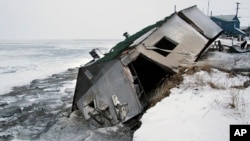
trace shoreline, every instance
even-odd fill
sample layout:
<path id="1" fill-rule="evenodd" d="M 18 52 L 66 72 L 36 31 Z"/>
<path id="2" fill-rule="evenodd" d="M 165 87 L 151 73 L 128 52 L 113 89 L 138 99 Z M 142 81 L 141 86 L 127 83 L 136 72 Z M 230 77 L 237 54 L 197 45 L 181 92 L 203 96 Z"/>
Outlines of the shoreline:
<path id="1" fill-rule="evenodd" d="M 60 63 L 52 62 L 52 64 L 44 66 L 43 67 L 47 69 L 44 69 L 35 65 L 35 67 L 34 72 L 31 68 L 30 70 L 27 66 L 27 71 L 23 72 L 20 72 L 16 74 L 14 72 L 12 75 L 12 73 L 5 75 L 4 74 L 0 81 L 4 81 L 5 83 L 0 85 L 0 87 L 3 87 L 0 90 L 0 96 L 3 95 L 5 95 L 11 93 L 16 88 L 31 85 L 32 81 L 36 80 L 47 79 L 54 76 L 55 75 L 67 72 L 68 70 L 75 69 L 79 68 L 82 64 L 84 64 L 89 60 L 85 58 L 81 58 L 73 60 L 70 62 L 77 62 L 75 63 L 68 64 L 64 65 L 61 65 L 64 63 Z"/>
<path id="2" fill-rule="evenodd" d="M 39 135 L 43 133 L 51 127 L 61 117 L 68 117 L 71 112 L 71 108 L 75 86 L 75 82 L 77 77 L 78 68 L 69 68 L 68 70 L 61 73 L 50 75 L 52 76 L 42 79 L 36 79 L 32 81 L 28 85 L 13 87 L 11 92 L 5 94 L 0 96 L 0 124 L 2 125 L 0 128 L 0 139 L 7 140 L 11 140 L 17 136 L 21 139 L 36 139 Z"/>
<path id="3" fill-rule="evenodd" d="M 17 141 L 32 140 L 47 141 L 60 140 L 65 141 L 70 140 L 83 140 L 87 139 L 94 140 L 115 141 L 119 140 L 124 141 L 131 141 L 133 137 L 133 133 L 126 127 L 119 125 L 107 128 L 100 128 L 94 129 L 90 127 L 79 111 L 71 112 L 76 80 L 78 72 L 78 67 L 74 68 L 70 68 L 66 71 L 61 73 L 51 75 L 50 77 L 42 79 L 35 79 L 28 85 L 13 88 L 11 92 L 4 95 L 0 95 L 0 126 L 0 141 Z M 9 100 L 9 103 L 3 103 L 4 100 Z"/>

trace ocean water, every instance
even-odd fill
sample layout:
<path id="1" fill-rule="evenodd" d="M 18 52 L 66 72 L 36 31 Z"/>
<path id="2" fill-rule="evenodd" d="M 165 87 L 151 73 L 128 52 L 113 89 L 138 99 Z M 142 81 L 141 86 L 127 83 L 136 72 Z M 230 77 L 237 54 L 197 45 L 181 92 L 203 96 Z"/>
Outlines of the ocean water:
<path id="1" fill-rule="evenodd" d="M 119 140 L 124 141 L 129 141 L 133 139 L 130 130 L 125 130 L 125 127 L 115 127 L 107 131 L 103 129 L 92 129 L 84 119 L 79 111 L 72 112 L 71 109 L 78 70 L 76 67 L 83 65 L 92 59 L 88 52 L 95 48 L 99 48 L 103 54 L 108 52 L 119 40 L 38 40 L 32 41 L 0 41 L 0 141 L 55 141 L 53 140 L 67 141 L 92 140 L 115 141 Z"/>
<path id="2" fill-rule="evenodd" d="M 68 68 L 77 67 L 91 60 L 93 58 L 89 55 L 89 51 L 94 48 L 99 48 L 103 54 L 105 53 L 119 41 L 117 40 L 29 40 L 7 41 L 0 41 L 0 95 L 10 92 L 14 86 L 20 86 L 28 84 L 33 80 L 38 79 L 44 78 L 53 75 L 51 74 L 62 72 L 68 69 Z"/>

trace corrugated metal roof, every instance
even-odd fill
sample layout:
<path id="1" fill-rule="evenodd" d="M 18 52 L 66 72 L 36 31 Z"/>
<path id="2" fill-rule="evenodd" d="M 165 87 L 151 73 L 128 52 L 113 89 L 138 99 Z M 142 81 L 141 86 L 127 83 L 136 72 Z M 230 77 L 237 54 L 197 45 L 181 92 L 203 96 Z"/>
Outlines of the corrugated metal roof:
<path id="1" fill-rule="evenodd" d="M 221 15 L 219 16 L 212 16 L 212 17 L 225 21 L 234 21 L 236 16 L 237 15 Z"/>

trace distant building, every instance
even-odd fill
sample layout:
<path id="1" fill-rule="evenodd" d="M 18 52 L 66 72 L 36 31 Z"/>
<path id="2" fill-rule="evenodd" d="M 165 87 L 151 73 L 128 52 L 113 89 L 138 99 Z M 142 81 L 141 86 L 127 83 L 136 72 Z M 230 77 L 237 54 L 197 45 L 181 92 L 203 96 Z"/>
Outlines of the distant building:
<path id="1" fill-rule="evenodd" d="M 219 16 L 212 16 L 211 19 L 224 30 L 224 33 L 228 35 L 239 36 L 237 35 L 245 36 L 246 34 L 245 32 L 240 29 L 240 23 L 239 18 L 235 15 L 221 15 Z"/>

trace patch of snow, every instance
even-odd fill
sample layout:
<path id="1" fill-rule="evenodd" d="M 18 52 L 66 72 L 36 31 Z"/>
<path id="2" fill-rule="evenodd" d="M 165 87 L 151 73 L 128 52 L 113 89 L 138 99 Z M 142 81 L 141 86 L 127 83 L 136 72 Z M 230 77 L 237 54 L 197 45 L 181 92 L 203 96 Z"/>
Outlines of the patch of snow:
<path id="1" fill-rule="evenodd" d="M 233 68 L 250 68 L 250 63 L 249 59 L 250 57 L 250 53 L 235 53 L 217 52 L 207 52 L 208 58 L 207 56 L 206 61 L 207 63 L 213 65 L 211 66 L 216 66 L 220 68 L 224 68 L 230 70 Z"/>
<path id="2" fill-rule="evenodd" d="M 212 74 L 203 71 L 195 73 L 194 75 L 184 75 L 184 82 L 177 88 L 173 88 L 169 97 L 164 99 L 146 112 L 141 119 L 142 125 L 134 134 L 134 141 L 146 141 L 157 140 L 178 141 L 182 140 L 189 141 L 209 141 L 213 140 L 224 141 L 229 141 L 229 126 L 233 124 L 250 124 L 250 88 L 240 89 L 231 88 L 231 86 L 242 85 L 249 77 L 237 75 L 236 77 L 230 78 L 227 73 L 221 72 L 217 70 L 213 70 Z M 218 89 L 213 88 L 209 85 L 209 81 L 219 87 Z M 235 107 L 231 106 L 235 105 Z"/>

